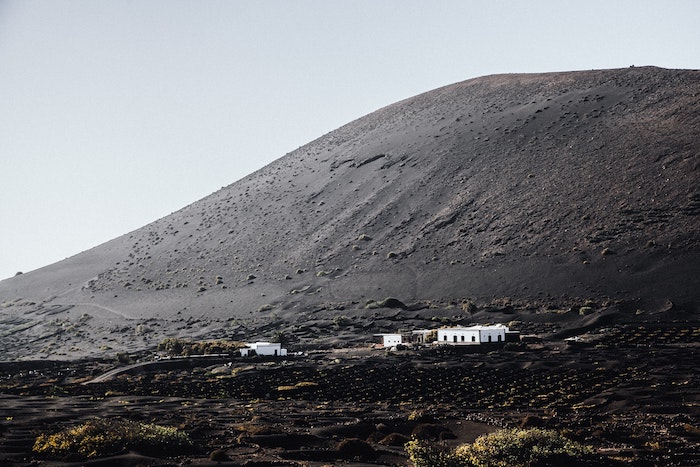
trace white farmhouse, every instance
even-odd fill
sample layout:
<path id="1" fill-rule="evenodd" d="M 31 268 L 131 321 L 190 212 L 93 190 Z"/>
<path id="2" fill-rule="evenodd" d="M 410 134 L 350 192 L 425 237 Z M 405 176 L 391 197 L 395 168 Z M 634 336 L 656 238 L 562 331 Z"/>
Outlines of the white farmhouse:
<path id="1" fill-rule="evenodd" d="M 241 356 L 246 357 L 251 355 L 270 356 L 287 356 L 287 349 L 282 348 L 280 343 L 258 342 L 253 343 L 247 343 L 245 347 L 240 349 Z"/>
<path id="2" fill-rule="evenodd" d="M 467 327 L 461 327 L 443 328 L 437 330 L 437 344 L 462 345 L 477 345 L 487 343 L 497 343 L 506 341 L 507 334 L 518 334 L 510 331 L 506 326 L 500 324 L 489 326 L 478 325 Z"/>

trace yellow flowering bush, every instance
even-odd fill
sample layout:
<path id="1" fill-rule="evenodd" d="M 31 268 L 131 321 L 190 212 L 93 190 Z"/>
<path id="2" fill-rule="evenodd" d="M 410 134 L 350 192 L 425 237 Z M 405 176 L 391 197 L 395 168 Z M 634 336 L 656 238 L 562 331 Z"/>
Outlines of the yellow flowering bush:
<path id="1" fill-rule="evenodd" d="M 55 434 L 42 434 L 36 438 L 33 448 L 34 452 L 52 457 L 63 457 L 71 455 L 77 455 L 89 458 L 98 457 L 130 449 L 152 453 L 159 452 L 176 453 L 191 449 L 193 443 L 187 434 L 174 428 L 153 424 L 148 424 L 122 419 L 102 419 L 98 418 L 76 426 L 69 427 Z"/>
<path id="2" fill-rule="evenodd" d="M 457 448 L 456 453 L 459 457 L 467 460 L 468 464 L 477 467 L 507 467 L 526 466 L 539 461 L 554 458 L 578 458 L 591 453 L 591 448 L 570 440 L 553 430 L 532 428 L 528 429 L 506 429 L 478 437 L 473 444 L 467 444 Z"/>
<path id="3" fill-rule="evenodd" d="M 538 462 L 555 459 L 561 463 L 568 459 L 576 459 L 593 453 L 591 448 L 570 440 L 555 431 L 533 428 L 529 429 L 503 429 L 490 434 L 480 436 L 471 444 L 465 444 L 453 450 L 440 446 L 435 446 L 414 439 L 405 445 L 406 450 L 412 462 L 418 467 L 524 467 Z"/>

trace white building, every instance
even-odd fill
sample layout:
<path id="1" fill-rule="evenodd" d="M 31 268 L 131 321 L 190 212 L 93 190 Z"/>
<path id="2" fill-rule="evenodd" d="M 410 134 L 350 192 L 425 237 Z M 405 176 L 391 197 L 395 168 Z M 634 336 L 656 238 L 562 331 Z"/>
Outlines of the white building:
<path id="1" fill-rule="evenodd" d="M 487 343 L 493 343 L 506 342 L 506 334 L 517 334 L 517 332 L 512 332 L 505 326 L 501 324 L 489 326 L 478 325 L 467 327 L 442 328 L 437 330 L 437 344 L 462 345 L 477 345 Z"/>
<path id="2" fill-rule="evenodd" d="M 389 333 L 385 334 L 377 334 L 374 336 L 382 337 L 382 343 L 384 347 L 394 347 L 398 345 L 403 344 L 403 338 L 402 334 L 392 334 Z"/>
<path id="3" fill-rule="evenodd" d="M 245 348 L 240 349 L 241 356 L 245 357 L 253 355 L 268 356 L 287 356 L 287 349 L 282 348 L 280 343 L 257 342 L 255 343 L 247 343 Z"/>

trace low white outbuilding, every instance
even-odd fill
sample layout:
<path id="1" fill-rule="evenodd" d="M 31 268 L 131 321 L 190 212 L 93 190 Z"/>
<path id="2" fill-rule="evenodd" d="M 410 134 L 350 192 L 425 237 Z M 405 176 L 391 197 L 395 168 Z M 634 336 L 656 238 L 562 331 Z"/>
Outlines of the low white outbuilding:
<path id="1" fill-rule="evenodd" d="M 457 345 L 478 345 L 486 343 L 497 343 L 506 341 L 507 334 L 512 334 L 508 327 L 500 324 L 489 326 L 478 325 L 467 327 L 461 327 L 443 328 L 437 330 L 437 339 L 436 343 L 440 344 Z"/>
<path id="2" fill-rule="evenodd" d="M 385 334 L 380 334 L 374 335 L 382 338 L 383 347 L 391 348 L 404 343 L 402 334 L 394 333 L 387 333 Z"/>
<path id="3" fill-rule="evenodd" d="M 245 357 L 253 355 L 268 356 L 287 356 L 287 349 L 282 348 L 280 343 L 260 342 L 256 342 L 254 343 L 247 343 L 245 347 L 240 349 L 241 356 Z"/>

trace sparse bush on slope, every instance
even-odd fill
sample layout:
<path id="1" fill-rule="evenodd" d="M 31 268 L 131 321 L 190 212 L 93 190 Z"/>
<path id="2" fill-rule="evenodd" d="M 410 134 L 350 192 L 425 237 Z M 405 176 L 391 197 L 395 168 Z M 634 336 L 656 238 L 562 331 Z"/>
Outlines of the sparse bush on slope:
<path id="1" fill-rule="evenodd" d="M 127 450 L 135 450 L 153 454 L 175 454 L 192 448 L 193 443 L 187 434 L 174 428 L 153 424 L 148 424 L 122 419 L 102 419 L 98 418 L 76 426 L 69 427 L 57 433 L 49 435 L 45 434 L 38 436 L 33 447 L 34 452 L 52 457 L 64 457 L 74 455 L 91 458 L 107 455 Z"/>
<path id="2" fill-rule="evenodd" d="M 414 439 L 405 444 L 405 448 L 408 454 L 410 459 L 416 467 L 460 467 L 469 466 L 464 459 L 457 455 L 455 451 L 449 449 L 443 446 L 433 444 L 415 439 Z"/>
<path id="3" fill-rule="evenodd" d="M 554 460 L 558 463 L 572 461 L 592 453 L 590 448 L 566 438 L 556 431 L 532 428 L 530 429 L 505 429 L 477 438 L 473 444 L 465 444 L 453 451 L 414 440 L 406 444 L 406 449 L 411 459 L 417 467 L 522 467 L 544 463 L 550 460 Z"/>
<path id="4" fill-rule="evenodd" d="M 168 355 L 175 356 L 204 355 L 230 353 L 234 353 L 244 346 L 242 343 L 238 342 L 219 340 L 209 341 L 193 341 L 176 338 L 164 338 L 157 346 L 158 351 L 167 353 Z"/>

